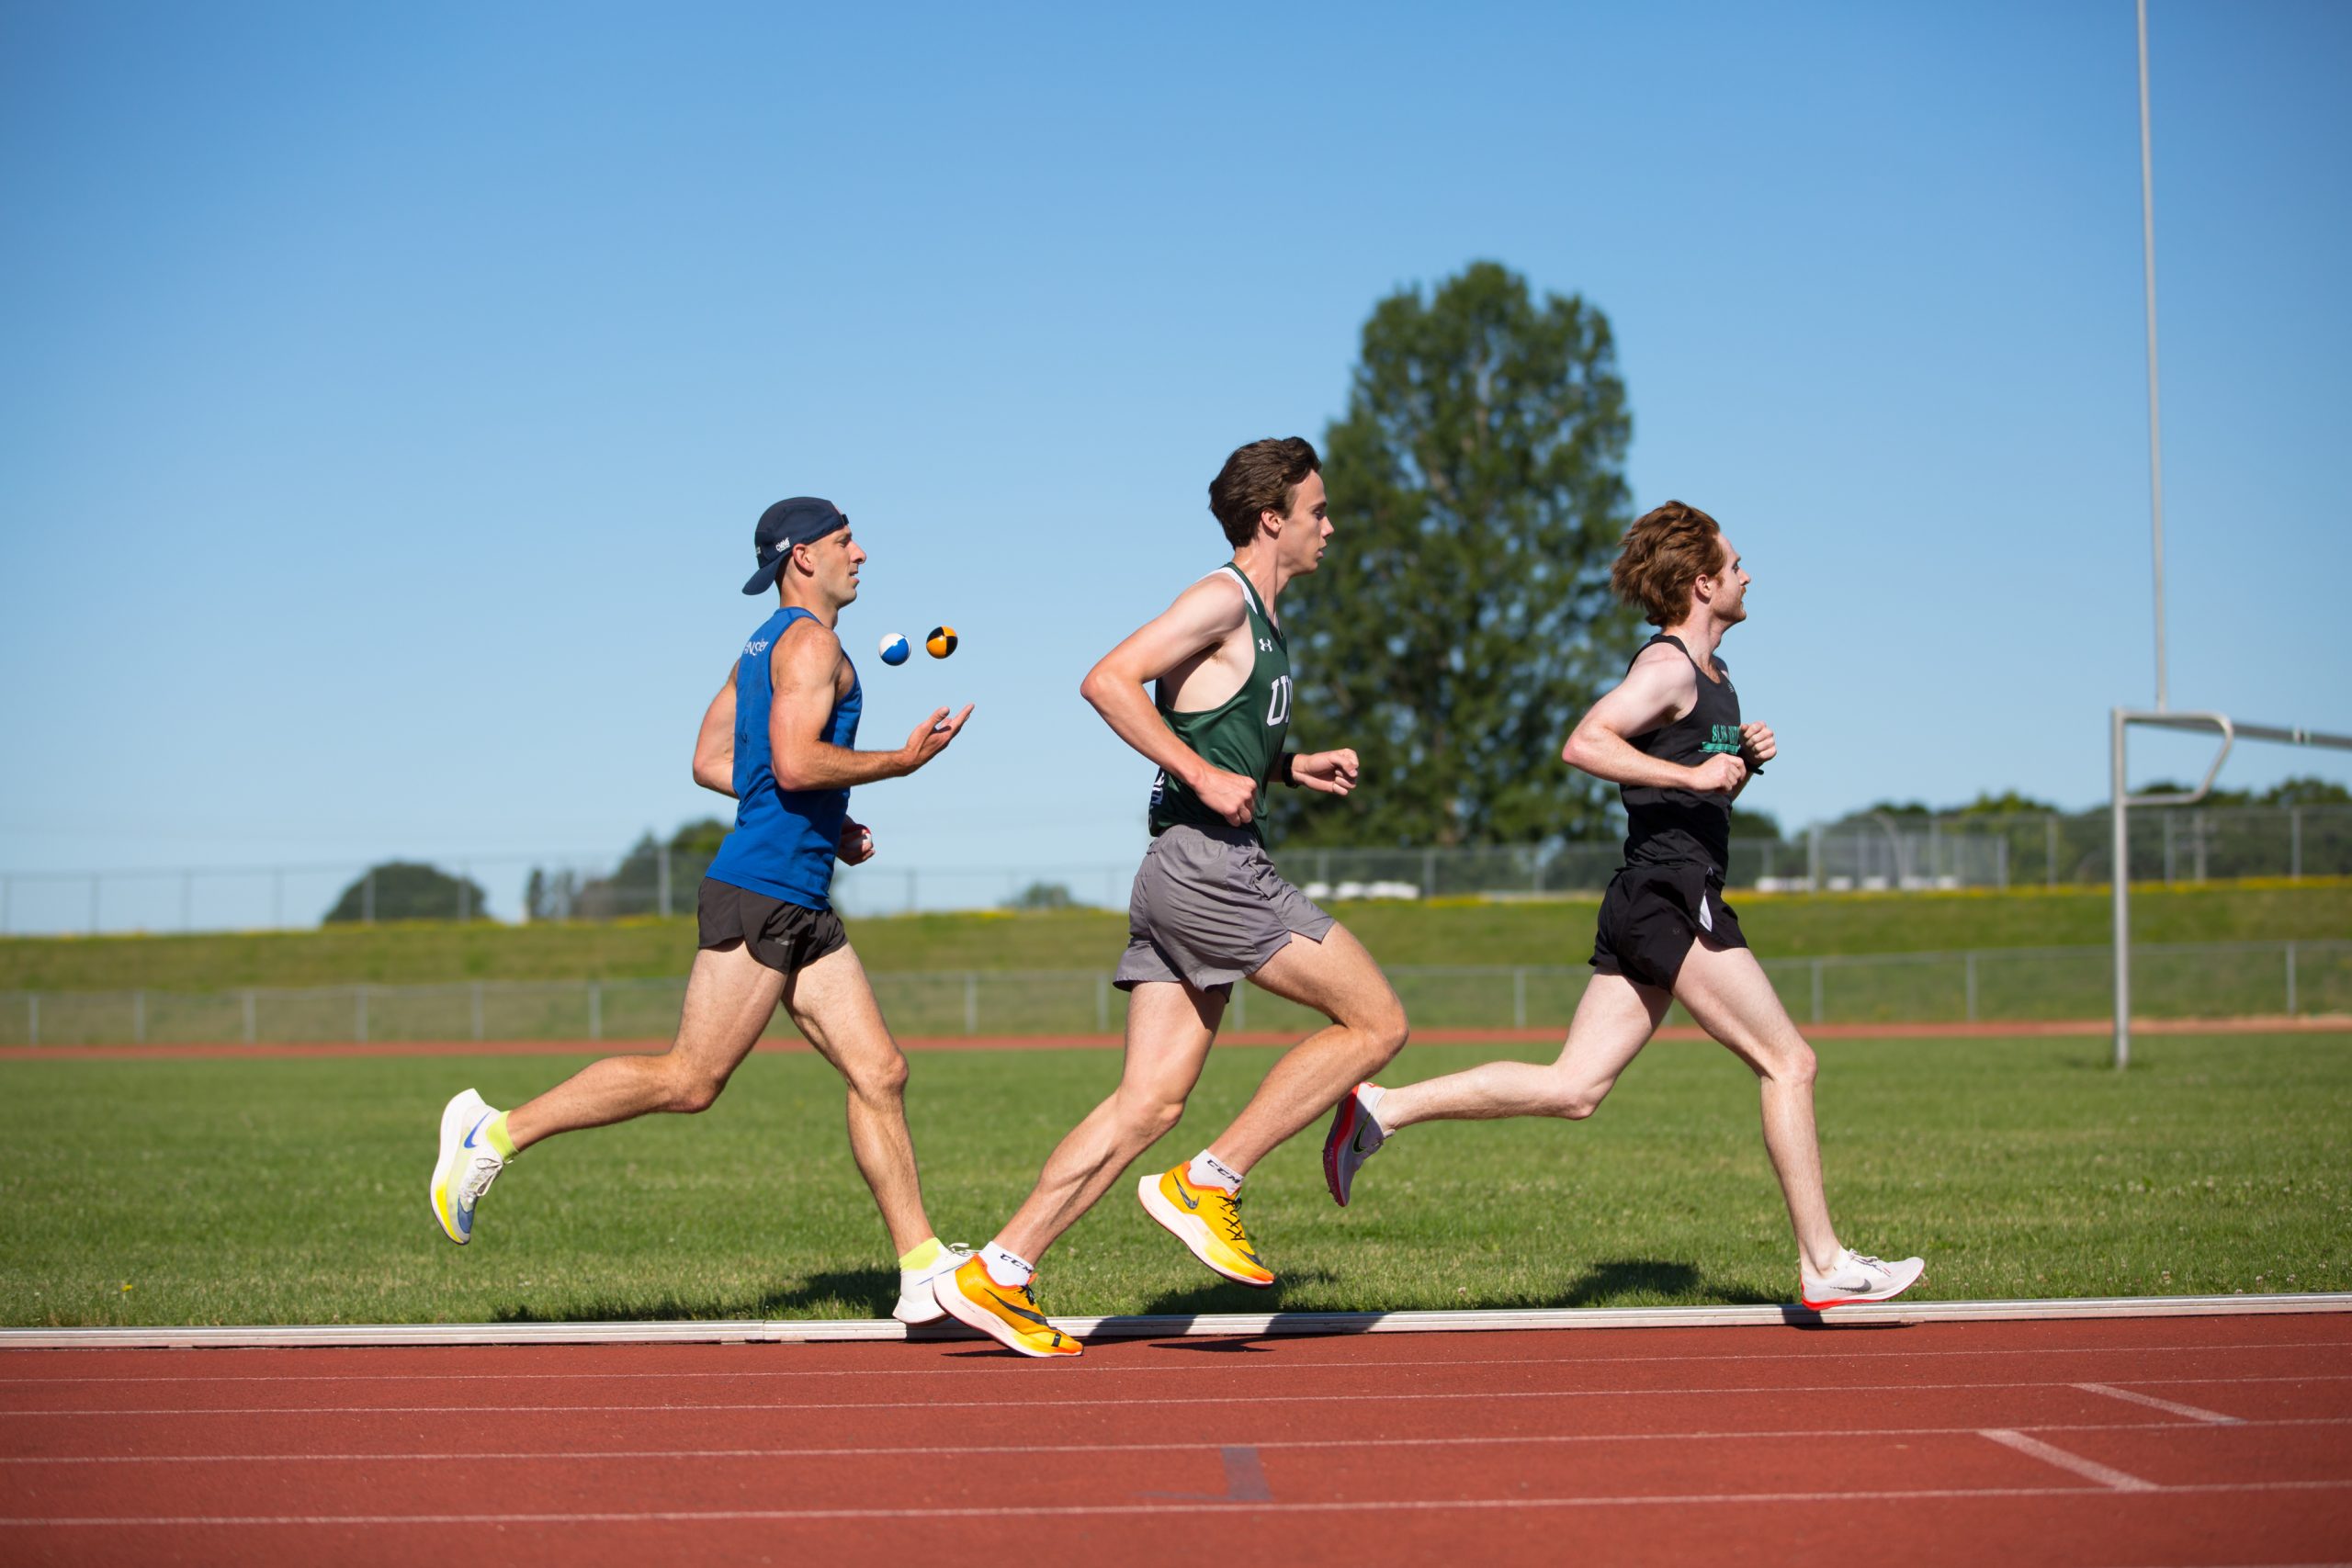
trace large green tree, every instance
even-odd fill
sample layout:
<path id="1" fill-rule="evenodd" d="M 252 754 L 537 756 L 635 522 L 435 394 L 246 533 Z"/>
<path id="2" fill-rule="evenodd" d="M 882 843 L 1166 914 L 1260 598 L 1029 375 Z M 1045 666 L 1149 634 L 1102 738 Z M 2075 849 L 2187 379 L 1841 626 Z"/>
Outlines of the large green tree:
<path id="1" fill-rule="evenodd" d="M 1324 435 L 1325 477 L 1336 534 L 1319 573 L 1283 604 L 1298 674 L 1294 740 L 1306 750 L 1354 746 L 1364 766 L 1363 787 L 1343 802 L 1274 792 L 1278 842 L 1366 845 L 1485 845 L 1605 835 L 1612 793 L 1559 762 L 1559 748 L 1577 715 L 1622 673 L 1636 622 L 1608 593 L 1606 572 L 1631 517 L 1623 464 L 1632 425 L 1606 316 L 1577 296 L 1534 298 L 1524 278 L 1493 262 L 1478 262 L 1429 291 L 1408 288 L 1380 301 L 1365 324 L 1347 410 Z"/>

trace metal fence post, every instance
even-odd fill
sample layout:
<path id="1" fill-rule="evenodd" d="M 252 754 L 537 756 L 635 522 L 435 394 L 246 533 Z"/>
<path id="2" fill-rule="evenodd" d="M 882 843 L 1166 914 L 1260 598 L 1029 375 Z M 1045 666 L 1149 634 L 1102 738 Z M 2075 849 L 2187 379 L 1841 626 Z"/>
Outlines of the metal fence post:
<path id="1" fill-rule="evenodd" d="M 363 985 L 355 987 L 355 1019 L 354 1039 L 358 1043 L 367 1043 L 368 1036 L 368 1018 L 367 987 Z"/>
<path id="2" fill-rule="evenodd" d="M 1527 1028 L 1526 987 L 1526 970 L 1522 967 L 1515 967 L 1513 971 L 1513 1026 L 1517 1029 Z"/>
<path id="3" fill-rule="evenodd" d="M 672 871 L 669 847 L 665 844 L 657 847 L 657 886 L 658 913 L 665 919 L 672 914 Z"/>
<path id="4" fill-rule="evenodd" d="M 1976 1021 L 1978 1010 L 1978 982 L 1977 953 L 1973 949 L 1964 954 L 1965 991 L 1965 1020 L 1972 1022 Z"/>
<path id="5" fill-rule="evenodd" d="M 1812 1022 L 1818 1024 L 1824 1021 L 1824 960 L 1816 956 L 1810 963 L 1811 1005 Z"/>
<path id="6" fill-rule="evenodd" d="M 146 1033 L 146 1019 L 145 994 L 143 988 L 134 988 L 132 995 L 133 1026 L 134 1043 L 144 1044 Z M 2290 990 L 2291 997 L 2291 981 Z"/>
<path id="7" fill-rule="evenodd" d="M 256 999 L 254 990 L 248 988 L 243 993 L 243 1039 L 246 1043 L 254 1043 L 256 1039 Z"/>
<path id="8" fill-rule="evenodd" d="M 976 973 L 967 972 L 964 976 L 964 1026 L 967 1035 L 977 1035 L 978 1027 L 978 978 Z"/>
<path id="9" fill-rule="evenodd" d="M 601 983 L 591 982 L 588 988 L 588 1026 L 590 1040 L 600 1041 L 602 1036 L 601 1002 Z"/>
<path id="10" fill-rule="evenodd" d="M 2298 1012 L 2297 978 L 2297 943 L 2290 940 L 2285 945 L 2285 968 L 2286 976 L 2285 997 L 2287 1017 L 2293 1018 Z"/>

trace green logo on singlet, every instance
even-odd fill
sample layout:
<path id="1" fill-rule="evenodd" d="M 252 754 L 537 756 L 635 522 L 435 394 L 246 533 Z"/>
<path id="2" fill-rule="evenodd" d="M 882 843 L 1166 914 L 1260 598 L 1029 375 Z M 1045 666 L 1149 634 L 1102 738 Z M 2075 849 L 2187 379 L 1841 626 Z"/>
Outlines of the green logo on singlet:
<path id="1" fill-rule="evenodd" d="M 1737 753 L 1740 749 L 1740 737 L 1738 726 L 1716 724 L 1711 726 L 1711 739 L 1700 749 L 1706 753 Z"/>

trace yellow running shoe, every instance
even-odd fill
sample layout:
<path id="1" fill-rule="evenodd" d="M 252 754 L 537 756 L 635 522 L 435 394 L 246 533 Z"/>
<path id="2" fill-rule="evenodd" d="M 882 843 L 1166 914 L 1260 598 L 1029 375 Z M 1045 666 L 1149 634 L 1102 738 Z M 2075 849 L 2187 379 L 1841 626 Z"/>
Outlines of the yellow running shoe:
<path id="1" fill-rule="evenodd" d="M 1053 1326 L 1038 1310 L 1029 1285 L 1011 1289 L 998 1284 L 989 1273 L 985 1262 L 976 1256 L 934 1280 L 932 1287 L 939 1305 L 949 1314 L 1021 1355 L 1038 1358 L 1074 1357 L 1083 1352 L 1076 1338 Z"/>
<path id="2" fill-rule="evenodd" d="M 1276 1278 L 1261 1261 L 1238 1218 L 1238 1197 L 1216 1186 L 1196 1186 L 1190 1181 L 1185 1165 L 1140 1179 L 1137 1196 L 1148 1213 L 1186 1245 L 1204 1265 L 1226 1278 L 1252 1287 L 1271 1287 Z"/>

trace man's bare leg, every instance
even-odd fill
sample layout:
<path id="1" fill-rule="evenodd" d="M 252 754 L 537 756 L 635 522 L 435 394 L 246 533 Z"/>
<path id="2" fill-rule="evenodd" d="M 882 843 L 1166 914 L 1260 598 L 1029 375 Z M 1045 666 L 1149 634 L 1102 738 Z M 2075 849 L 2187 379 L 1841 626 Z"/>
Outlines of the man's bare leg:
<path id="1" fill-rule="evenodd" d="M 697 1112 L 709 1107 L 767 1025 L 784 991 L 785 976 L 756 960 L 742 943 L 725 948 L 698 950 L 690 976 L 679 1030 L 671 1048 L 662 1054 L 621 1055 L 603 1059 L 507 1114 L 506 1131 L 517 1151 L 555 1134 L 621 1122 L 654 1111 Z"/>
<path id="2" fill-rule="evenodd" d="M 1335 923 L 1319 942 L 1296 933 L 1249 979 L 1274 995 L 1313 1008 L 1333 1021 L 1295 1045 L 1278 1061 L 1237 1120 L 1208 1148 L 1215 1157 L 1236 1173 L 1245 1174 L 1266 1154 L 1327 1111 L 1350 1089 L 1395 1058 L 1407 1041 L 1408 1027 L 1403 1006 L 1371 954 L 1344 927 Z"/>
<path id="3" fill-rule="evenodd" d="M 1201 1073 L 1225 1007 L 1225 997 L 1178 982 L 1159 981 L 1136 984 L 1130 993 L 1121 1083 L 1057 1146 L 1046 1162 L 1033 1192 L 997 1237 L 1001 1247 L 1032 1263 L 1095 1203 L 1144 1149 L 1174 1127 Z"/>
<path id="4" fill-rule="evenodd" d="M 1671 1003 L 1670 993 L 1616 975 L 1594 974 L 1574 1015 L 1563 1050 L 1555 1063 L 1494 1062 L 1430 1080 L 1388 1089 L 1379 1101 L 1377 1121 L 1389 1133 L 1423 1121 L 1544 1116 L 1580 1120 L 1592 1114 L 1623 1070 L 1652 1037 Z"/>
<path id="5" fill-rule="evenodd" d="M 1744 948 L 1718 948 L 1702 940 L 1693 942 L 1673 990 L 1699 1025 L 1745 1061 L 1760 1079 L 1764 1139 L 1804 1257 L 1813 1269 L 1825 1272 L 1836 1266 L 1841 1252 L 1825 1201 L 1813 1098 L 1817 1061 L 1751 953 Z"/>
<path id="6" fill-rule="evenodd" d="M 933 1235 L 922 1204 L 917 1162 L 903 1108 L 908 1063 L 883 1020 L 863 964 L 852 947 L 846 944 L 797 972 L 785 988 L 784 1004 L 803 1035 L 842 1075 L 847 1086 L 847 1127 L 852 1154 L 876 1201 L 897 1253 L 903 1256 Z"/>

